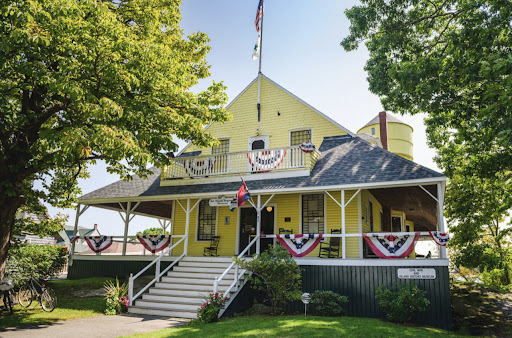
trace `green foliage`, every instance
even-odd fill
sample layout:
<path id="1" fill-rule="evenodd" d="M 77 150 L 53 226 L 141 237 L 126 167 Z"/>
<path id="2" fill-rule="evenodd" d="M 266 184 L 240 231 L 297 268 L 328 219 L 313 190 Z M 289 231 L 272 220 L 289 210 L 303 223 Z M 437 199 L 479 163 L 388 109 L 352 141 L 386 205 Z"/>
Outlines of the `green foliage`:
<path id="1" fill-rule="evenodd" d="M 256 256 L 251 260 L 235 259 L 236 263 L 254 273 L 249 279 L 252 283 L 252 287 L 266 292 L 266 295 L 272 306 L 273 313 L 276 314 L 283 310 L 286 303 L 290 301 L 301 299 L 301 272 L 300 268 L 285 248 L 278 244 L 275 244 L 266 251 Z"/>
<path id="2" fill-rule="evenodd" d="M 425 311 L 431 302 L 426 297 L 426 291 L 420 289 L 413 283 L 409 284 L 404 284 L 397 287 L 395 285 L 391 290 L 381 285 L 376 291 L 376 297 L 379 305 L 388 320 L 399 323 L 409 322 L 415 313 Z"/>
<path id="3" fill-rule="evenodd" d="M 495 268 L 491 270 L 486 270 L 481 273 L 480 276 L 484 284 L 501 289 L 510 289 L 512 285 L 508 282 L 506 274 L 504 269 Z"/>
<path id="4" fill-rule="evenodd" d="M 348 303 L 348 298 L 332 291 L 320 291 L 318 290 L 311 294 L 311 298 L 310 302 L 314 307 L 318 315 L 323 316 L 341 316 L 345 314 L 344 306 Z"/>
<path id="5" fill-rule="evenodd" d="M 17 285 L 19 285 L 31 277 L 36 278 L 48 278 L 56 275 L 65 267 L 68 253 L 66 247 L 46 245 L 24 244 L 19 244 L 9 249 L 8 268 L 6 272 L 14 278 Z"/>
<path id="6" fill-rule="evenodd" d="M 21 1 L 7 0 L 0 3 L 0 34 L 1 38 L 0 59 L 1 76 L 0 82 L 0 178 L 0 271 L 1 275 L 16 211 L 22 206 L 39 214 L 46 214 L 45 203 L 58 207 L 70 207 L 80 193 L 77 181 L 88 177 L 87 167 L 99 160 L 106 163 L 108 172 L 115 173 L 128 180 L 135 174 L 144 177 L 153 173 L 149 165 L 162 166 L 169 163 L 168 152 L 179 149 L 174 137 L 190 141 L 199 146 L 209 146 L 217 141 L 205 131 L 204 126 L 214 122 L 222 122 L 231 118 L 223 106 L 227 100 L 223 83 L 214 82 L 205 90 L 194 94 L 192 88 L 210 75 L 206 57 L 210 49 L 207 34 L 197 32 L 185 37 L 179 25 L 181 20 L 179 0 L 98 1 L 94 0 L 33 0 Z"/>
<path id="7" fill-rule="evenodd" d="M 136 233 L 136 236 L 156 235 L 161 235 L 166 234 L 164 235 L 169 235 L 170 233 L 169 231 L 165 231 L 165 233 L 163 233 L 163 229 L 158 227 L 152 227 L 154 228 L 150 228 L 143 230 L 141 233 L 140 231 Z"/>
<path id="8" fill-rule="evenodd" d="M 208 297 L 204 297 L 205 301 L 197 311 L 198 320 L 203 323 L 209 323 L 217 321 L 219 312 L 225 305 L 225 303 L 228 299 L 228 297 L 224 297 L 223 294 L 215 293 L 210 293 Z"/>
<path id="9" fill-rule="evenodd" d="M 104 285 L 105 292 L 106 306 L 105 314 L 110 315 L 116 315 L 122 312 L 127 309 L 128 303 L 128 298 L 125 296 L 128 290 L 128 287 L 126 283 L 120 284 L 118 279 L 116 278 L 115 284 L 112 280 L 107 280 Z"/>

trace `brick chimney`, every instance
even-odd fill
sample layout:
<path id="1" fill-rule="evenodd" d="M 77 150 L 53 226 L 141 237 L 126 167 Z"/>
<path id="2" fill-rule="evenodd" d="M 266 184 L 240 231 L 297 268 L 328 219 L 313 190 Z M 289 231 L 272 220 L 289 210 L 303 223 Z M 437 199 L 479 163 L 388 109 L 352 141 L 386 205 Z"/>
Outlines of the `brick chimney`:
<path id="1" fill-rule="evenodd" d="M 384 149 L 388 150 L 388 141 L 387 126 L 386 111 L 380 111 L 379 114 L 380 135 L 381 142 Z"/>
<path id="2" fill-rule="evenodd" d="M 98 225 L 96 224 L 94 224 L 94 230 L 97 230 L 98 229 Z"/>

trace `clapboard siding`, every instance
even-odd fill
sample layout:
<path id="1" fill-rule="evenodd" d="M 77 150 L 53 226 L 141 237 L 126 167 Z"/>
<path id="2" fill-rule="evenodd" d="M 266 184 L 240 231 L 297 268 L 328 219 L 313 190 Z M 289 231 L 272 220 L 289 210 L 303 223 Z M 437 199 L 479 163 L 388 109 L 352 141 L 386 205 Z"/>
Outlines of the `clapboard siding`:
<path id="1" fill-rule="evenodd" d="M 413 322 L 447 329 L 451 329 L 451 304 L 449 286 L 449 276 L 447 267 L 434 266 L 437 276 L 436 280 L 412 280 L 398 279 L 397 274 L 398 267 L 392 266 L 316 266 L 308 265 L 301 266 L 303 273 L 303 292 L 311 293 L 317 290 L 330 290 L 348 297 L 347 316 L 375 317 L 379 318 L 384 316 L 377 304 L 375 297 L 375 291 L 381 285 L 390 286 L 414 282 L 421 289 L 427 291 L 427 297 L 431 303 L 426 312 L 421 313 L 413 318 Z M 303 304 L 299 302 L 294 302 L 289 309 L 299 312 L 303 310 Z M 415 268 L 413 266 L 399 268 Z"/>
<path id="2" fill-rule="evenodd" d="M 74 260 L 72 264 L 68 268 L 68 272 L 67 279 L 77 279 L 95 277 L 116 277 L 120 279 L 126 279 L 131 273 L 136 274 L 150 263 L 149 261 L 130 261 L 98 260 Z M 155 275 L 155 266 L 151 266 L 143 275 Z M 162 270 L 172 263 L 168 261 L 161 261 L 161 268 Z"/>

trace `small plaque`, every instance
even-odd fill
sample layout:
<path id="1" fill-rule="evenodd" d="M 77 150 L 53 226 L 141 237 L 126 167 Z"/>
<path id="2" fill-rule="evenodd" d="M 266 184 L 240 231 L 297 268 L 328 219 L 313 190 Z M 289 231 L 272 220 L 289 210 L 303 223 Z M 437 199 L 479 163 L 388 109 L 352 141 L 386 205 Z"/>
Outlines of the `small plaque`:
<path id="1" fill-rule="evenodd" d="M 399 268 L 397 271 L 399 280 L 400 279 L 436 279 L 436 273 L 435 269 L 431 268 Z"/>
<path id="2" fill-rule="evenodd" d="M 245 225 L 244 231 L 246 232 L 251 231 L 252 231 L 252 225 Z"/>
<path id="3" fill-rule="evenodd" d="M 284 220 L 286 222 L 291 222 L 291 217 L 285 217 Z"/>
<path id="4" fill-rule="evenodd" d="M 230 216 L 226 216 L 225 219 L 224 223 L 225 225 L 229 225 L 230 223 Z"/>

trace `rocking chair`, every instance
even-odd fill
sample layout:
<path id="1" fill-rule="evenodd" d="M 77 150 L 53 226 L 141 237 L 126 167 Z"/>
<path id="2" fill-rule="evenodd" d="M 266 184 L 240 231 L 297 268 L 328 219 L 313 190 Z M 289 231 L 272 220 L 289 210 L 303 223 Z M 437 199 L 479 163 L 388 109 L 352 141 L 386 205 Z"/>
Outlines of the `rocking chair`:
<path id="1" fill-rule="evenodd" d="M 329 237 L 329 240 L 326 242 L 321 242 L 320 244 L 319 255 L 318 257 L 323 258 L 339 258 L 340 246 L 340 237 Z M 331 234 L 341 234 L 341 229 L 333 229 L 332 231 L 331 229 Z"/>
<path id="2" fill-rule="evenodd" d="M 209 246 L 204 248 L 204 251 L 203 256 L 218 256 L 218 255 L 217 251 L 220 239 L 220 236 L 212 236 L 211 239 L 210 244 Z"/>

